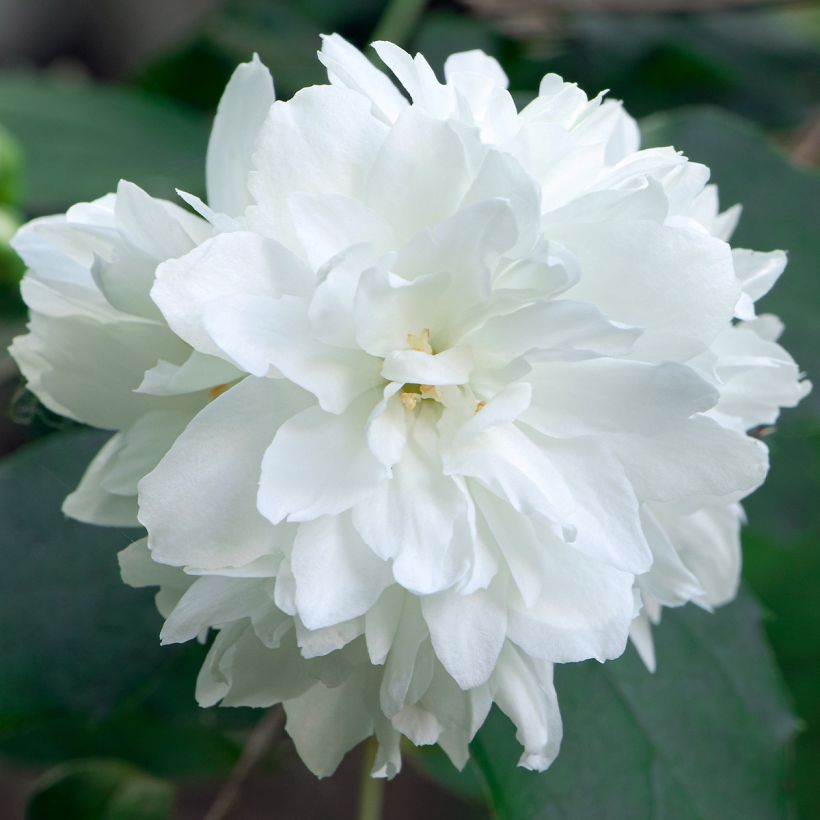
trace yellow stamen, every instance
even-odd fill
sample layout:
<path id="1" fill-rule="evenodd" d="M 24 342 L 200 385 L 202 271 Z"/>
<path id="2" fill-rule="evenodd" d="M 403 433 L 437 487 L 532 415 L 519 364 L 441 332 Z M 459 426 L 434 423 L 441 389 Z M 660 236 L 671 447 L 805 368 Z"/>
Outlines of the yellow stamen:
<path id="1" fill-rule="evenodd" d="M 407 411 L 413 411 L 421 399 L 420 393 L 403 392 L 399 394 L 399 399 Z"/>
<path id="2" fill-rule="evenodd" d="M 411 334 L 407 334 L 407 339 L 408 345 L 411 349 L 431 355 L 434 353 L 430 342 L 431 332 L 429 328 L 424 328 L 419 335 Z"/>
<path id="3" fill-rule="evenodd" d="M 213 387 L 210 389 L 208 394 L 211 401 L 215 400 L 217 398 L 228 390 L 233 385 L 225 383 Z"/>
<path id="4" fill-rule="evenodd" d="M 439 392 L 436 386 L 421 384 L 423 385 L 419 385 L 419 391 L 422 398 L 440 401 L 441 397 Z"/>
<path id="5" fill-rule="evenodd" d="M 481 401 L 477 402 L 474 412 L 476 414 L 480 412 L 486 405 L 486 401 Z"/>

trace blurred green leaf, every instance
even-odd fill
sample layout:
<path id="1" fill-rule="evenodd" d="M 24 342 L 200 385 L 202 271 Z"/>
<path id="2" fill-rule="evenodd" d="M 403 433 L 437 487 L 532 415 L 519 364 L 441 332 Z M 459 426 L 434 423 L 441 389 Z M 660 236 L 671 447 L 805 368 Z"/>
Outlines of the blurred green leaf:
<path id="1" fill-rule="evenodd" d="M 422 52 L 442 80 L 444 62 L 449 55 L 456 52 L 480 49 L 494 56 L 498 56 L 498 39 L 489 23 L 486 21 L 442 10 L 433 10 L 423 17 L 418 30 L 412 38 L 412 51 Z"/>
<path id="2" fill-rule="evenodd" d="M 204 187 L 204 160 L 209 124 L 200 116 L 137 92 L 76 81 L 71 82 L 46 75 L 5 74 L 0 77 L 0 122 L 16 139 L 23 153 L 23 190 L 20 205 L 27 214 L 36 215 L 63 210 L 75 202 L 96 198 L 114 190 L 120 177 L 138 183 L 153 195 L 174 198 L 174 187 L 201 194 Z"/>
<path id="3" fill-rule="evenodd" d="M 67 520 L 60 509 L 63 498 L 75 486 L 86 465 L 105 439 L 105 434 L 83 430 L 53 436 L 24 448 L 0 463 L 0 549 L 6 569 L 0 576 L 0 620 L 4 626 L 0 634 L 0 728 L 52 711 L 81 711 L 100 717 L 110 713 L 120 701 L 158 667 L 164 658 L 157 637 L 160 623 L 149 592 L 133 591 L 121 583 L 115 553 L 140 534 L 138 530 L 121 530 L 91 527 Z"/>
<path id="4" fill-rule="evenodd" d="M 776 12 L 766 9 L 684 14 L 632 14 L 574 13 L 563 19 L 563 36 L 550 44 L 560 52 L 548 66 L 592 93 L 608 87 L 615 97 L 624 99 L 630 112 L 639 116 L 685 104 L 717 104 L 773 127 L 797 126 L 810 115 L 820 92 L 820 54 L 804 30 Z"/>
<path id="5" fill-rule="evenodd" d="M 175 792 L 171 785 L 150 776 L 128 764 L 109 760 L 90 760 L 76 762 L 55 768 L 42 777 L 27 807 L 25 820 L 166 820 L 170 818 Z"/>
<path id="6" fill-rule="evenodd" d="M 9 241 L 16 231 L 20 224 L 19 215 L 13 210 L 0 204 L 0 316 L 7 317 L 16 317 L 24 314 L 25 310 L 19 288 L 24 270 L 24 266 L 21 260 L 9 245 Z"/>
<path id="7" fill-rule="evenodd" d="M 15 204 L 19 196 L 19 181 L 21 160 L 19 148 L 9 132 L 0 126 L 0 205 L 6 206 Z M 0 224 L 0 241 L 4 238 L 5 232 Z M 9 239 L 5 235 L 5 240 Z"/>
<path id="8" fill-rule="evenodd" d="M 367 44 L 385 6 L 385 0 L 361 0 L 355 3 L 339 3 L 334 0 L 304 0 L 298 4 L 282 0 L 229 0 L 209 19 L 202 32 L 208 47 L 228 56 L 233 63 L 248 60 L 255 51 L 272 71 L 278 99 L 288 99 L 301 88 L 326 81 L 326 72 L 315 55 L 321 46 L 320 33 L 339 32 L 361 46 Z"/>
<path id="9" fill-rule="evenodd" d="M 650 675 L 632 649 L 616 661 L 600 665 L 593 662 L 560 665 L 555 669 L 565 733 L 560 755 L 547 773 L 535 774 L 514 766 L 520 750 L 508 720 L 496 710 L 475 739 L 472 752 L 487 782 L 497 817 L 503 820 L 581 820 L 655 818 L 670 820 L 772 820 L 789 816 L 785 781 L 788 742 L 796 725 L 784 702 L 779 676 L 761 630 L 759 607 L 745 594 L 739 600 L 712 615 L 692 607 L 667 611 L 656 633 L 658 672 Z"/>

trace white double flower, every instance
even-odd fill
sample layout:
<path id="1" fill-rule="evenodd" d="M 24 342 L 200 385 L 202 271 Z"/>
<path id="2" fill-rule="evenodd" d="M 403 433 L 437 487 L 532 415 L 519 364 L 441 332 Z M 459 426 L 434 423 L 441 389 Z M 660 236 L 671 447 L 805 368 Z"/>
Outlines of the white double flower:
<path id="1" fill-rule="evenodd" d="M 23 287 L 33 323 L 12 349 L 33 390 L 52 410 L 116 432 L 66 503 L 67 513 L 87 521 L 133 525 L 136 505 L 149 536 L 122 553 L 123 576 L 133 585 L 159 585 L 165 642 L 180 642 L 219 629 L 197 684 L 200 703 L 263 706 L 283 701 L 297 749 L 313 772 L 329 775 L 349 748 L 374 733 L 381 744 L 373 774 L 391 777 L 400 768 L 399 739 L 440 744 L 457 766 L 494 701 L 516 723 L 524 767 L 545 769 L 557 754 L 562 729 L 552 682 L 552 664 L 620 656 L 631 631 L 648 664 L 653 662 L 648 625 L 663 605 L 718 604 L 733 596 L 739 570 L 739 500 L 763 482 L 767 448 L 745 432 L 794 404 L 809 388 L 778 344 L 775 319 L 754 316 L 753 303 L 782 272 L 786 256 L 729 249 L 734 211 L 720 215 L 707 170 L 669 149 L 639 150 L 636 125 L 621 109 L 548 75 L 535 101 L 518 113 L 497 62 L 478 52 L 453 55 L 440 84 L 425 60 L 382 42 L 375 48 L 412 100 L 336 34 L 319 53 L 331 81 L 275 103 L 270 75 L 257 59 L 238 68 L 220 104 L 208 153 L 208 205 L 184 194 L 200 218 L 122 183 L 117 194 L 22 228 L 15 245 L 30 267 Z"/>

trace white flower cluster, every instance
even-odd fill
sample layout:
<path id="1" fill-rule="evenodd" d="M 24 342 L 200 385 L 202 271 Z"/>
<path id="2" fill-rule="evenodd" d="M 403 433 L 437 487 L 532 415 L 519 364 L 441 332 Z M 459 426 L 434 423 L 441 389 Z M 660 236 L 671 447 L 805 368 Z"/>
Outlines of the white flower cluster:
<path id="1" fill-rule="evenodd" d="M 31 311 L 30 331 L 11 348 L 31 388 L 49 409 L 114 432 L 64 506 L 69 516 L 98 524 L 146 526 L 147 536 L 120 555 L 124 579 L 134 586 L 158 585 L 164 643 L 184 642 L 217 630 L 196 687 L 200 704 L 264 706 L 282 702 L 297 750 L 315 774 L 329 775 L 349 748 L 375 733 L 380 747 L 372 774 L 392 777 L 400 768 L 399 738 L 441 746 L 458 767 L 493 702 L 515 722 L 526 768 L 545 769 L 558 753 L 561 725 L 552 678 L 553 664 L 620 656 L 630 633 L 650 667 L 653 663 L 649 625 L 666 605 L 714 606 L 733 598 L 739 575 L 739 500 L 760 485 L 767 471 L 766 447 L 745 432 L 798 402 L 809 387 L 777 340 L 781 325 L 753 308 L 785 268 L 785 254 L 732 250 L 727 243 L 739 211 L 720 213 L 708 170 L 670 149 L 640 150 L 636 124 L 621 108 L 548 74 L 534 102 L 517 112 L 498 62 L 478 51 L 452 55 L 441 84 L 425 60 L 382 41 L 374 48 L 409 96 L 336 34 L 325 38 L 320 56 L 330 81 L 276 102 L 270 72 L 256 59 L 237 68 L 218 109 L 207 157 L 208 203 L 180 194 L 198 216 L 122 182 L 116 194 L 25 225 L 14 244 L 29 267 L 22 290 Z"/>

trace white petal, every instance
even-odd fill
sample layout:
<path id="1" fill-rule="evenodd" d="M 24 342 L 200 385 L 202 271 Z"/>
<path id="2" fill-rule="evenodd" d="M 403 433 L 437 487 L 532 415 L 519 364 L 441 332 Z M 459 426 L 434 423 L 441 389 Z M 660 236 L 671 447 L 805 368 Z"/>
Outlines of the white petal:
<path id="1" fill-rule="evenodd" d="M 313 334 L 304 301 L 290 297 L 275 299 L 262 296 L 236 295 L 208 303 L 204 310 L 203 324 L 210 337 L 229 358 L 254 375 L 262 377 L 269 374 L 271 368 L 294 383 L 314 393 L 323 409 L 332 413 L 342 413 L 353 400 L 369 389 L 383 383 L 379 373 L 381 362 L 361 351 L 329 346 L 318 341 Z"/>
<path id="2" fill-rule="evenodd" d="M 542 586 L 537 602 L 530 608 L 512 599 L 507 634 L 527 655 L 557 663 L 574 662 L 592 658 L 602 661 L 617 657 L 623 652 L 634 613 L 633 575 L 613 568 L 580 554 L 578 550 L 556 538 L 542 537 L 542 547 L 537 557 Z"/>
<path id="3" fill-rule="evenodd" d="M 381 373 L 384 378 L 400 384 L 404 383 L 434 385 L 459 385 L 467 383 L 473 366 L 473 356 L 468 348 L 450 348 L 436 355 L 414 350 L 400 350 L 392 352 L 385 358 Z"/>
<path id="4" fill-rule="evenodd" d="M 99 322 L 85 318 L 54 318 L 35 312 L 31 317 L 28 335 L 16 338 L 11 350 L 32 390 L 45 405 L 56 412 L 102 429 L 123 429 L 146 412 L 161 405 L 161 400 L 134 392 L 143 379 L 145 371 L 154 366 L 159 359 L 180 361 L 189 354 L 186 346 L 160 325 L 144 321 Z"/>
<path id="5" fill-rule="evenodd" d="M 635 647 L 641 659 L 649 672 L 655 672 L 656 668 L 656 660 L 654 643 L 651 628 L 651 623 L 646 613 L 643 612 L 634 619 L 630 628 L 630 639 Z"/>
<path id="6" fill-rule="evenodd" d="M 569 291 L 573 298 L 592 302 L 610 318 L 646 329 L 634 348 L 644 357 L 655 361 L 685 358 L 704 349 L 732 317 L 739 293 L 729 248 L 724 242 L 687 229 L 666 227 L 650 222 L 606 223 L 561 228 L 556 237 L 577 255 L 583 271 L 581 282 Z"/>
<path id="7" fill-rule="evenodd" d="M 684 563 L 697 579 L 703 590 L 702 603 L 711 606 L 719 606 L 735 598 L 740 580 L 741 560 L 740 529 L 742 511 L 738 505 L 709 506 L 690 514 L 676 512 L 674 508 L 656 507 L 654 512 Z"/>
<path id="8" fill-rule="evenodd" d="M 374 409 L 368 420 L 367 429 L 368 446 L 373 454 L 384 466 L 390 468 L 399 461 L 403 453 L 408 434 L 410 417 L 397 394 L 401 388 L 399 384 L 391 383 L 384 390 L 384 397 Z"/>
<path id="9" fill-rule="evenodd" d="M 153 586 L 171 587 L 183 591 L 189 587 L 193 581 L 181 569 L 160 564 L 154 561 L 148 548 L 146 537 L 134 542 L 118 553 L 118 561 L 123 582 L 134 588 L 141 588 Z"/>
<path id="10" fill-rule="evenodd" d="M 456 522 L 466 514 L 466 502 L 457 485 L 451 478 L 444 476 L 435 451 L 435 432 L 425 418 L 418 418 L 402 458 L 393 468 L 392 478 L 381 483 L 375 493 L 354 509 L 354 524 L 370 547 L 384 558 L 394 558 L 393 570 L 396 580 L 404 587 L 418 594 L 432 593 L 453 585 L 468 569 L 469 548 L 456 530 Z"/>
<path id="11" fill-rule="evenodd" d="M 197 681 L 197 699 L 201 706 L 210 706 L 222 698 L 224 706 L 268 707 L 283 700 L 297 697 L 309 689 L 314 682 L 309 669 L 301 659 L 292 637 L 292 631 L 279 648 L 272 650 L 260 642 L 251 625 L 233 624 L 220 632 L 213 644 Z"/>
<path id="12" fill-rule="evenodd" d="M 454 101 L 451 90 L 438 81 L 433 70 L 423 55 L 417 53 L 414 58 L 395 44 L 385 41 L 375 41 L 371 45 L 380 58 L 391 70 L 412 98 L 417 108 L 425 111 L 436 117 L 444 118 L 448 116 L 452 108 Z"/>
<path id="13" fill-rule="evenodd" d="M 407 105 L 407 101 L 384 73 L 376 68 L 366 56 L 338 34 L 322 35 L 322 48 L 318 55 L 320 60 L 327 69 L 329 82 L 334 85 L 342 85 L 352 90 L 360 92 L 370 99 L 376 113 L 387 122 L 393 122 Z"/>
<path id="14" fill-rule="evenodd" d="M 468 595 L 446 592 L 422 598 L 422 612 L 429 628 L 434 649 L 439 660 L 462 689 L 469 689 L 479 686 L 487 681 L 493 671 L 506 636 L 507 618 L 505 607 L 492 592 L 481 590 Z"/>
<path id="15" fill-rule="evenodd" d="M 660 604 L 667 606 L 677 606 L 700 597 L 703 591 L 697 579 L 687 568 L 681 559 L 676 546 L 672 544 L 663 526 L 649 505 L 644 505 L 641 511 L 641 518 L 644 532 L 653 554 L 653 562 L 650 570 L 639 577 L 639 584 L 642 592 L 647 592 Z"/>
<path id="16" fill-rule="evenodd" d="M 365 618 L 365 635 L 369 657 L 372 664 L 378 665 L 384 664 L 393 642 L 401 616 L 403 608 L 405 592 L 398 585 L 392 585 L 383 592 L 379 599 L 367 612 Z"/>
<path id="17" fill-rule="evenodd" d="M 355 618 L 366 613 L 375 603 L 392 578 L 388 564 L 376 556 L 363 541 L 353 526 L 349 515 L 325 516 L 300 525 L 294 542 L 291 564 L 296 584 L 296 608 L 303 623 L 310 629 L 317 629 Z"/>
<path id="18" fill-rule="evenodd" d="M 375 778 L 383 778 L 392 779 L 401 769 L 401 734 L 393 728 L 392 724 L 380 712 L 375 715 L 375 730 L 378 741 L 378 750 L 371 771 L 371 776 Z"/>
<path id="19" fill-rule="evenodd" d="M 444 454 L 444 469 L 446 475 L 460 475 L 475 478 L 495 493 L 504 498 L 520 513 L 528 514 L 536 512 L 559 524 L 565 521 L 574 504 L 565 489 L 563 479 L 540 448 L 524 433 L 513 424 L 505 424 L 491 428 L 466 441 L 459 441 Z"/>
<path id="20" fill-rule="evenodd" d="M 719 399 L 717 390 L 689 367 L 671 362 L 655 365 L 631 361 L 615 361 L 607 359 L 593 359 L 585 361 L 544 363 L 536 365 L 527 379 L 533 386 L 533 402 L 524 417 L 528 423 L 550 436 L 567 437 L 609 432 L 613 433 L 636 432 L 651 435 L 715 405 Z"/>
<path id="21" fill-rule="evenodd" d="M 155 467 L 185 428 L 192 416 L 191 411 L 170 409 L 152 411 L 144 415 L 122 433 L 121 444 L 101 479 L 101 486 L 107 492 L 124 496 L 136 496 L 138 482 Z"/>
<path id="22" fill-rule="evenodd" d="M 264 456 L 258 496 L 258 511 L 275 524 L 286 518 L 291 521 L 309 521 L 324 515 L 338 515 L 372 494 L 385 474 L 385 469 L 369 451 L 366 441 L 366 420 L 377 399 L 371 394 L 365 394 L 340 415 L 330 414 L 317 407 L 311 407 L 295 415 L 280 427 Z"/>
<path id="23" fill-rule="evenodd" d="M 694 417 L 682 424 L 675 434 L 663 434 L 652 436 L 612 436 L 610 440 L 639 496 L 648 500 L 672 501 L 686 498 L 692 502 L 723 497 L 728 501 L 739 498 L 755 489 L 764 480 L 768 467 L 768 453 L 763 443 L 741 433 L 726 429 L 706 417 Z"/>
<path id="24" fill-rule="evenodd" d="M 641 330 L 611 322 L 591 305 L 566 300 L 536 302 L 511 313 L 493 317 L 463 340 L 464 344 L 480 348 L 488 354 L 509 360 L 530 352 L 552 353 L 556 358 L 577 359 L 591 353 L 615 355 L 629 353 Z"/>
<path id="25" fill-rule="evenodd" d="M 135 184 L 121 180 L 118 186 L 114 212 L 119 231 L 127 241 L 156 262 L 182 255 L 190 250 L 196 244 L 186 227 L 199 238 L 205 239 L 210 233 L 206 223 L 172 203 L 153 198 Z M 144 287 L 145 295 L 150 288 L 150 276 Z"/>
<path id="26" fill-rule="evenodd" d="M 347 751 L 373 733 L 373 719 L 371 715 L 365 669 L 355 671 L 342 685 L 330 689 L 319 682 L 298 698 L 285 701 L 284 705 L 287 716 L 286 730 L 293 740 L 299 755 L 311 771 L 319 777 L 326 777 L 333 773 Z"/>
<path id="27" fill-rule="evenodd" d="M 527 607 L 532 606 L 536 602 L 543 585 L 541 555 L 545 548 L 543 535 L 538 529 L 547 530 L 548 522 L 531 516 L 521 515 L 508 503 L 487 490 L 476 482 L 470 482 L 471 493 L 488 529 L 487 537 L 494 540 L 504 560 L 521 597 Z"/>
<path id="28" fill-rule="evenodd" d="M 360 199 L 373 162 L 388 129 L 386 125 L 372 114 L 370 100 L 357 92 L 335 86 L 315 86 L 299 90 L 289 102 L 275 102 L 260 131 L 249 185 L 257 205 L 249 209 L 248 218 L 252 226 L 286 243 L 293 230 L 287 210 L 288 197 L 293 193 L 336 194 Z"/>
<path id="29" fill-rule="evenodd" d="M 114 495 L 103 488 L 103 480 L 122 445 L 123 435 L 117 434 L 112 436 L 96 455 L 86 469 L 78 486 L 63 500 L 62 511 L 69 517 L 87 523 L 105 526 L 117 526 L 134 527 L 138 526 L 136 497 L 130 496 Z"/>
<path id="30" fill-rule="evenodd" d="M 236 381 L 245 374 L 225 360 L 193 350 L 185 361 L 180 366 L 161 360 L 152 368 L 147 371 L 142 382 L 135 392 L 161 396 L 172 396 L 200 391 L 209 388 L 218 387 Z"/>
<path id="31" fill-rule="evenodd" d="M 536 182 L 521 166 L 516 159 L 508 154 L 492 150 L 487 152 L 464 195 L 461 204 L 462 209 L 490 200 L 504 199 L 514 218 L 519 241 L 510 249 L 513 255 L 529 251 L 540 233 L 541 192 Z"/>
<path id="32" fill-rule="evenodd" d="M 325 660 L 329 664 L 323 670 L 326 674 L 329 670 L 333 679 L 323 681 L 333 686 L 340 673 L 344 678 L 349 670 L 349 665 L 344 662 L 340 651 L 349 645 L 364 632 L 364 619 L 360 617 L 329 626 L 313 630 L 305 626 L 297 616 L 295 623 L 297 642 L 303 659 Z M 328 675 L 319 675 L 324 679 Z"/>
<path id="33" fill-rule="evenodd" d="M 183 257 L 165 262 L 157 268 L 157 280 L 150 294 L 175 333 L 201 352 L 224 358 L 225 354 L 213 341 L 203 325 L 205 308 L 208 303 L 238 295 L 277 298 L 285 294 L 304 293 L 314 277 L 304 264 L 279 244 L 249 232 L 238 231 L 217 236 L 205 242 Z"/>
<path id="34" fill-rule="evenodd" d="M 454 213 L 469 184 L 467 160 L 462 142 L 454 131 L 447 123 L 436 121 L 414 108 L 408 108 L 400 115 L 380 149 L 370 176 L 365 201 L 372 208 L 384 216 L 391 224 L 399 240 L 408 239 L 421 229 L 433 225 Z"/>
<path id="35" fill-rule="evenodd" d="M 361 275 L 355 297 L 356 338 L 362 349 L 375 356 L 386 356 L 395 350 L 408 347 L 408 334 L 419 335 L 425 329 L 430 330 L 434 343 L 438 329 L 445 323 L 440 298 L 449 285 L 450 279 L 447 274 L 435 273 L 422 275 L 411 281 L 378 269 L 372 268 Z"/>
<path id="36" fill-rule="evenodd" d="M 215 569 L 220 567 L 239 566 L 274 551 L 279 535 L 256 510 L 255 500 L 263 452 L 281 423 L 304 407 L 307 394 L 284 381 L 248 377 L 207 406 L 195 418 L 156 468 L 140 482 L 140 520 L 149 530 L 151 548 L 155 559 L 165 563 Z"/>
<path id="37" fill-rule="evenodd" d="M 317 270 L 337 254 L 355 245 L 363 243 L 371 244 L 381 251 L 387 250 L 393 238 L 392 230 L 382 216 L 357 199 L 341 195 L 295 193 L 288 196 L 288 208 L 295 231 L 310 265 Z"/>
<path id="38" fill-rule="evenodd" d="M 403 606 L 397 628 L 383 673 L 379 696 L 382 710 L 387 717 L 391 718 L 400 711 L 407 701 L 420 648 L 427 637 L 427 629 L 422 618 L 418 598 L 405 594 L 403 601 Z"/>
<path id="39" fill-rule="evenodd" d="M 253 60 L 237 67 L 224 91 L 218 107 L 208 146 L 206 172 L 209 205 L 217 211 L 232 216 L 239 216 L 252 201 L 248 189 L 248 175 L 251 169 L 254 149 L 259 131 L 275 99 L 273 80 L 267 69 L 255 54 Z"/>
<path id="40" fill-rule="evenodd" d="M 755 302 L 769 291 L 783 272 L 787 263 L 787 255 L 781 250 L 766 253 L 743 249 L 733 249 L 732 256 L 736 274 L 741 282 L 744 294 Z"/>
<path id="41" fill-rule="evenodd" d="M 812 389 L 808 380 L 801 380 L 802 374 L 791 356 L 776 342 L 765 337 L 767 320 L 774 317 L 761 316 L 753 322 L 746 322 L 728 328 L 718 338 L 710 350 L 717 357 L 716 374 L 721 383 L 719 400 L 714 416 L 722 420 L 728 417 L 743 431 L 761 424 L 774 424 L 782 407 L 793 407 Z"/>
<path id="42" fill-rule="evenodd" d="M 417 705 L 406 705 L 391 719 L 392 725 L 396 728 L 416 746 L 431 745 L 437 742 L 441 731 L 441 726 L 434 714 Z"/>
<path id="43" fill-rule="evenodd" d="M 250 616 L 258 609 L 272 607 L 273 603 L 265 591 L 264 584 L 254 579 L 225 578 L 217 576 L 206 576 L 198 579 L 190 586 L 166 621 L 160 635 L 163 644 L 181 643 L 193 639 L 208 627 L 219 627 Z"/>
<path id="44" fill-rule="evenodd" d="M 219 233 L 237 230 L 241 230 L 244 220 L 239 217 L 235 218 L 223 213 L 218 212 L 204 203 L 201 198 L 177 188 L 176 191 L 177 195 L 192 209 L 204 219 Z"/>
<path id="45" fill-rule="evenodd" d="M 495 702 L 517 727 L 516 738 L 525 748 L 518 765 L 536 771 L 546 770 L 558 754 L 562 737 L 562 727 L 557 698 L 552 679 L 552 665 L 523 658 L 518 650 L 507 643 L 504 648 L 491 681 L 491 689 Z"/>
<path id="46" fill-rule="evenodd" d="M 455 53 L 445 59 L 444 74 L 447 82 L 454 82 L 457 74 L 467 73 L 480 75 L 492 80 L 495 84 L 504 88 L 508 87 L 508 78 L 497 60 L 478 49 Z"/>
<path id="47" fill-rule="evenodd" d="M 571 441 L 541 438 L 535 434 L 531 437 L 544 448 L 544 454 L 571 500 L 564 500 L 565 520 L 574 530 L 573 548 L 592 558 L 629 573 L 643 573 L 649 568 L 653 559 L 640 522 L 639 495 L 632 486 L 628 472 L 619 466 L 618 461 L 605 445 L 591 437 Z"/>

